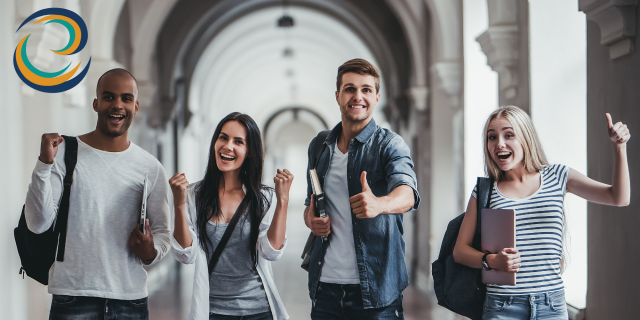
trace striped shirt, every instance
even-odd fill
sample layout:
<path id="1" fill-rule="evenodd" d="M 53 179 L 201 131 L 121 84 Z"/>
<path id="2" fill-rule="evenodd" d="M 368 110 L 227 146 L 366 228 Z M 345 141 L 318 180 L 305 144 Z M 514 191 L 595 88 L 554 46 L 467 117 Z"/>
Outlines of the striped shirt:
<path id="1" fill-rule="evenodd" d="M 521 257 L 521 266 L 516 274 L 516 286 L 487 285 L 487 293 L 508 295 L 521 294 L 529 294 L 543 292 L 551 292 L 564 288 L 560 273 L 561 269 L 560 264 L 563 246 L 562 240 L 563 226 L 563 206 L 569 167 L 557 164 L 547 167 L 541 171 L 541 185 L 535 193 L 525 198 L 515 199 L 504 196 L 495 184 L 491 195 L 490 208 L 495 209 L 514 209 L 516 213 L 515 221 L 516 227 L 516 248 L 519 252 Z M 472 196 L 476 198 L 477 186 L 473 191 Z"/>

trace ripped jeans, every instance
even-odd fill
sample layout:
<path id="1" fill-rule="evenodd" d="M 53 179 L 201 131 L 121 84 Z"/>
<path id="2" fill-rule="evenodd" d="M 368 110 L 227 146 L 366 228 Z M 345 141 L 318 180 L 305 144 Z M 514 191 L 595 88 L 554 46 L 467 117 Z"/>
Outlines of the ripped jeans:
<path id="1" fill-rule="evenodd" d="M 512 295 L 501 295 L 487 294 L 484 305 L 483 320 L 505 320 L 509 319 L 536 320 L 569 320 L 568 315 L 567 306 L 565 300 L 564 289 L 552 292 L 534 294 Z"/>
<path id="2" fill-rule="evenodd" d="M 379 308 L 374 308 L 364 309 L 363 305 L 360 285 L 356 284 L 335 284 L 319 282 L 317 292 L 312 306 L 311 317 L 312 320 L 335 320 L 339 319 L 350 320 L 400 320 L 404 319 L 402 304 L 402 294 L 388 306 Z"/>

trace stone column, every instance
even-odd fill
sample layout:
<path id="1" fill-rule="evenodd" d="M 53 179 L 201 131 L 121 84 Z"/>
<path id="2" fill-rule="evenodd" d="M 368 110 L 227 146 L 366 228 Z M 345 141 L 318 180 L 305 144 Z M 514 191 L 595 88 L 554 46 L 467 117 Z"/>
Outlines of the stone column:
<path id="1" fill-rule="evenodd" d="M 614 122 L 621 121 L 629 126 L 632 136 L 627 146 L 631 181 L 631 204 L 626 207 L 611 207 L 592 203 L 588 203 L 588 287 L 586 309 L 586 319 L 592 320 L 625 319 L 638 319 L 638 301 L 640 301 L 640 275 L 637 271 L 640 264 L 640 214 L 640 190 L 638 183 L 640 176 L 637 159 L 640 155 L 640 139 L 634 138 L 632 133 L 640 131 L 640 91 L 638 87 L 640 80 L 640 55 L 630 52 L 618 57 L 621 48 L 632 48 L 640 44 L 637 37 L 626 36 L 617 42 L 604 41 L 610 45 L 603 44 L 603 38 L 607 38 L 606 34 L 612 34 L 610 27 L 619 26 L 618 34 L 624 34 L 625 26 L 633 22 L 633 33 L 637 33 L 640 27 L 634 22 L 640 10 L 638 6 L 622 7 L 617 5 L 634 3 L 638 1 L 586 1 L 580 0 L 580 7 L 587 15 L 587 121 L 587 135 L 588 177 L 611 184 L 614 158 L 612 144 L 608 138 L 605 123 L 605 112 L 611 113 Z M 600 14 L 610 15 L 605 25 L 600 18 L 594 18 L 594 12 L 588 9 L 596 3 L 600 4 Z"/>
<path id="2" fill-rule="evenodd" d="M 487 63 L 499 76 L 499 105 L 515 105 L 530 113 L 529 57 L 529 31 L 528 4 L 527 0 L 487 0 L 489 15 L 489 28 L 481 35 L 477 39 L 487 57 Z"/>

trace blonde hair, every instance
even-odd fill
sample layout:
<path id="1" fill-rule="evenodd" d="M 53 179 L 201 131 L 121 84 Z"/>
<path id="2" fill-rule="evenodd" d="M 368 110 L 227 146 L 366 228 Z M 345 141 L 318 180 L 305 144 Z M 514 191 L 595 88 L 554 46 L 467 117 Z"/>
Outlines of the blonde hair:
<path id="1" fill-rule="evenodd" d="M 524 152 L 523 165 L 526 170 L 531 173 L 540 171 L 549 165 L 537 134 L 531 119 L 527 113 L 518 107 L 512 106 L 504 106 L 497 109 L 490 115 L 485 124 L 483 133 L 485 172 L 488 176 L 497 182 L 504 176 L 504 172 L 500 169 L 491 156 L 491 152 L 488 149 L 488 140 L 487 131 L 491 121 L 499 117 L 504 117 L 511 123 L 517 139 L 521 143 Z"/>

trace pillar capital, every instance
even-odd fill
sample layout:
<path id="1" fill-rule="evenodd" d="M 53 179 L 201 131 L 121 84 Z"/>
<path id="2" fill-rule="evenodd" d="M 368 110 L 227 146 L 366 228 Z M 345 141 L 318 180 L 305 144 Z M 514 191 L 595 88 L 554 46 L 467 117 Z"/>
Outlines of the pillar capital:
<path id="1" fill-rule="evenodd" d="M 600 44 L 609 47 L 610 56 L 611 60 L 633 53 L 633 41 L 636 31 L 636 8 L 639 0 L 579 0 L 579 10 L 585 13 L 588 21 L 593 21 L 599 26 L 601 37 Z"/>

